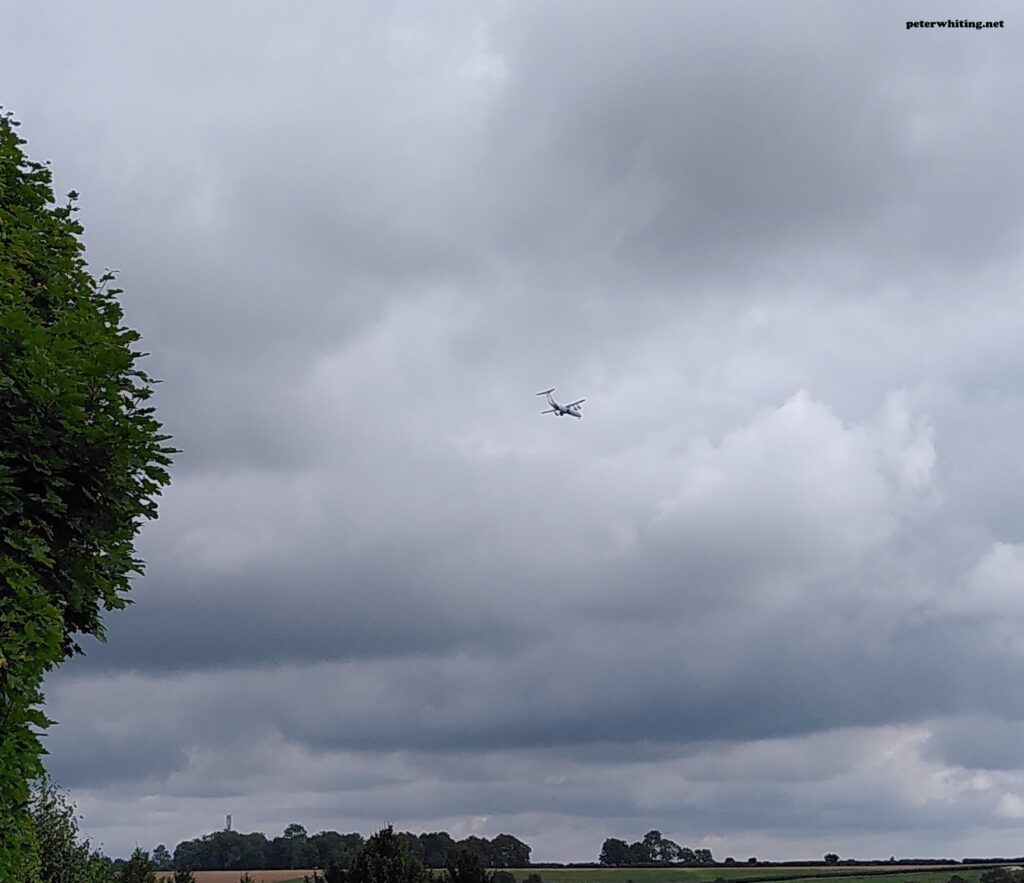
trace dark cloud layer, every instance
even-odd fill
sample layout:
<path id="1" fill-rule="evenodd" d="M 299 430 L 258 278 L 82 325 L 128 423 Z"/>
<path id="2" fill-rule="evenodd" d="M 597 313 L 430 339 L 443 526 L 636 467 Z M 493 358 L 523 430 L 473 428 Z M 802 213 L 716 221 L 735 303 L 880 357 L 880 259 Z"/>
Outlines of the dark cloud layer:
<path id="1" fill-rule="evenodd" d="M 963 18 L 962 4 L 637 2 L 316 4 L 288 10 L 250 2 L 151 8 L 113 0 L 47 15 L 24 3 L 0 3 L 5 30 L 17 36 L 0 62 L 1 100 L 20 117 L 33 157 L 52 159 L 59 188 L 81 190 L 92 265 L 119 267 L 128 318 L 144 332 L 161 415 L 181 450 L 158 522 L 144 529 L 135 606 L 109 619 L 109 640 L 54 674 L 48 685 L 50 767 L 78 798 L 86 830 L 114 853 L 200 835 L 232 812 L 240 829 L 399 827 L 524 837 L 538 859 L 594 859 L 605 836 L 637 837 L 653 827 L 688 845 L 745 857 L 1017 854 L 1023 820 L 1021 631 L 1024 525 L 1019 512 L 1023 377 L 1021 124 L 1013 112 L 1024 76 L 1015 7 L 993 1 L 970 12 L 1008 22 L 1003 31 L 906 31 L 906 18 Z M 541 420 L 534 390 L 588 397 L 584 421 Z"/>

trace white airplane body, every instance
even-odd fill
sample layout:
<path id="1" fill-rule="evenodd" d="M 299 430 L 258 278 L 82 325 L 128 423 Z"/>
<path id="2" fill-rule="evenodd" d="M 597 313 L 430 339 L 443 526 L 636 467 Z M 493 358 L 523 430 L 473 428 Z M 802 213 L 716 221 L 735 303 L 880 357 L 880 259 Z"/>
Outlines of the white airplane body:
<path id="1" fill-rule="evenodd" d="M 555 401 L 551 394 L 555 388 L 552 388 L 536 393 L 538 396 L 542 395 L 546 396 L 550 408 L 539 413 L 546 414 L 553 413 L 559 417 L 568 415 L 581 419 L 580 407 L 586 399 L 580 399 L 565 405 L 561 405 Z"/>

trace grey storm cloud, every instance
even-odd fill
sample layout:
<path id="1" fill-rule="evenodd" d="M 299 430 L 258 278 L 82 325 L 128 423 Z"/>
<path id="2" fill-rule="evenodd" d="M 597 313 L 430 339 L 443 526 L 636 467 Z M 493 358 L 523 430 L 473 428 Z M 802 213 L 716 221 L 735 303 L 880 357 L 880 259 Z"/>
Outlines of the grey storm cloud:
<path id="1" fill-rule="evenodd" d="M 134 606 L 109 617 L 108 637 L 49 678 L 49 767 L 77 798 L 85 830 L 115 854 L 213 831 L 231 811 L 239 827 L 277 833 L 287 824 L 367 832 L 389 820 L 406 829 L 523 836 L 539 859 L 594 859 L 605 836 L 638 837 L 653 827 L 688 845 L 761 858 L 1016 853 L 1024 814 L 1020 632 L 1024 576 L 1022 355 L 1020 121 L 1013 112 L 1024 72 L 1012 6 L 990 2 L 981 15 L 1008 20 L 1001 32 L 906 32 L 905 17 L 963 17 L 954 4 L 688 2 L 460 4 L 179 4 L 158 9 L 112 0 L 48 15 L 22 2 L 0 3 L 5 29 L 18 36 L 0 62 L 1 99 L 22 121 L 32 157 L 52 159 L 58 188 L 80 190 L 91 265 L 118 267 L 128 321 L 142 330 L 160 415 L 181 451 L 157 522 L 143 528 Z M 584 421 L 541 419 L 534 391 L 587 397 Z"/>

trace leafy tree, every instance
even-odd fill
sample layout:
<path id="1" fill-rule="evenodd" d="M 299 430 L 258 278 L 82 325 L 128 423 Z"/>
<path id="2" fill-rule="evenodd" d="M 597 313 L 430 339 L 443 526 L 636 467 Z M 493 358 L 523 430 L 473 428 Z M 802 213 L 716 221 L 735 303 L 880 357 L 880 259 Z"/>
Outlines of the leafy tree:
<path id="1" fill-rule="evenodd" d="M 459 850 L 455 840 L 446 832 L 422 833 L 419 838 L 423 848 L 423 863 L 430 868 L 444 868 Z"/>
<path id="2" fill-rule="evenodd" d="M 658 860 L 660 845 L 662 841 L 662 835 L 660 831 L 654 829 L 645 834 L 642 842 L 647 851 L 650 856 L 650 860 L 654 861 Z"/>
<path id="3" fill-rule="evenodd" d="M 52 783 L 48 778 L 43 777 L 34 793 L 30 809 L 35 835 L 39 850 L 39 878 L 43 881 L 61 881 L 83 876 L 89 857 L 89 843 L 79 841 L 79 828 L 74 806 Z"/>
<path id="4" fill-rule="evenodd" d="M 489 873 L 477 854 L 466 850 L 460 850 L 452 861 L 446 866 L 444 874 L 444 883 L 493 883 L 493 875 Z"/>
<path id="5" fill-rule="evenodd" d="M 203 843 L 199 838 L 187 841 L 182 841 L 176 847 L 173 854 L 173 860 L 176 869 L 193 871 L 204 869 Z"/>
<path id="6" fill-rule="evenodd" d="M 824 861 L 829 864 L 834 864 L 838 863 L 839 859 L 838 854 L 834 853 L 828 853 L 824 855 Z"/>
<path id="7" fill-rule="evenodd" d="M 173 878 L 173 883 L 196 883 L 194 875 L 191 869 L 185 868 L 179 868 L 175 870 Z"/>
<path id="8" fill-rule="evenodd" d="M 474 835 L 470 835 L 457 843 L 459 852 L 465 851 L 472 854 L 486 867 L 493 866 L 494 864 L 492 845 L 489 840 Z"/>
<path id="9" fill-rule="evenodd" d="M 351 867 L 355 857 L 364 844 L 364 839 L 360 834 L 354 833 L 342 835 L 334 831 L 322 831 L 309 837 L 309 843 L 316 849 L 317 860 L 315 864 L 321 868 L 327 869 L 330 864 L 334 863 L 340 869 L 346 869 Z"/>
<path id="10" fill-rule="evenodd" d="M 164 844 L 159 844 L 153 851 L 151 859 L 157 871 L 162 871 L 171 870 L 173 866 L 173 860 L 171 855 Z"/>
<path id="11" fill-rule="evenodd" d="M 491 862 L 490 867 L 497 868 L 520 868 L 528 866 L 530 862 L 531 848 L 524 842 L 510 834 L 502 833 L 495 836 L 491 842 Z"/>
<path id="12" fill-rule="evenodd" d="M 496 870 L 493 874 L 493 883 L 516 883 L 515 875 L 506 870 Z"/>
<path id="13" fill-rule="evenodd" d="M 650 846 L 645 841 L 637 841 L 629 845 L 628 850 L 628 864 L 646 864 L 653 862 L 653 857 Z"/>
<path id="14" fill-rule="evenodd" d="M 694 850 L 694 858 L 696 863 L 703 864 L 713 864 L 714 861 L 711 849 L 703 848 Z"/>
<path id="15" fill-rule="evenodd" d="M 657 845 L 656 852 L 656 860 L 664 862 L 673 862 L 678 861 L 682 854 L 682 849 L 678 844 L 671 840 L 666 838 L 661 838 Z"/>
<path id="16" fill-rule="evenodd" d="M 147 852 L 136 846 L 128 861 L 121 870 L 120 877 L 120 883 L 157 883 L 155 870 Z"/>
<path id="17" fill-rule="evenodd" d="M 696 854 L 690 847 L 681 847 L 678 860 L 683 863 L 688 864 L 696 862 Z"/>
<path id="18" fill-rule="evenodd" d="M 604 841 L 599 857 L 599 862 L 603 865 L 609 865 L 613 866 L 624 865 L 629 863 L 630 854 L 629 845 L 623 840 L 615 838 L 609 838 Z"/>
<path id="19" fill-rule="evenodd" d="M 323 877 L 324 883 L 347 883 L 349 871 L 335 859 L 331 858 L 325 866 Z"/>
<path id="20" fill-rule="evenodd" d="M 139 334 L 125 326 L 110 272 L 96 280 L 87 270 L 73 191 L 64 205 L 55 205 L 50 169 L 26 158 L 11 115 L 0 112 L 0 833 L 0 881 L 28 880 L 38 872 L 38 857 L 29 810 L 30 783 L 43 774 L 39 734 L 50 722 L 43 713 L 42 677 L 80 649 L 78 635 L 104 636 L 101 612 L 126 607 L 131 575 L 144 569 L 134 554 L 134 539 L 143 519 L 156 517 L 156 497 L 169 481 L 170 449 L 147 402 L 154 382 L 135 365 L 143 354 L 131 349 Z"/>
<path id="21" fill-rule="evenodd" d="M 294 822 L 287 826 L 282 835 L 273 839 L 267 846 L 265 851 L 267 867 L 277 869 L 304 869 L 312 867 L 320 862 L 317 844 L 312 842 L 303 826 Z"/>
<path id="22" fill-rule="evenodd" d="M 423 863 L 425 850 L 423 844 L 418 836 L 410 832 L 400 832 L 396 835 L 403 840 L 412 856 L 421 863 Z"/>
<path id="23" fill-rule="evenodd" d="M 80 839 L 78 821 L 73 803 L 47 777 L 43 777 L 36 785 L 30 806 L 30 813 L 36 842 L 39 848 L 38 879 L 43 883 L 64 883 L 68 881 L 87 883 L 113 883 L 115 877 L 110 860 L 97 851 L 92 851 L 89 839 Z"/>
<path id="24" fill-rule="evenodd" d="M 393 827 L 389 825 L 370 837 L 356 859 L 350 874 L 351 883 L 430 883 L 430 874 L 411 854 L 404 840 L 393 831 Z"/>

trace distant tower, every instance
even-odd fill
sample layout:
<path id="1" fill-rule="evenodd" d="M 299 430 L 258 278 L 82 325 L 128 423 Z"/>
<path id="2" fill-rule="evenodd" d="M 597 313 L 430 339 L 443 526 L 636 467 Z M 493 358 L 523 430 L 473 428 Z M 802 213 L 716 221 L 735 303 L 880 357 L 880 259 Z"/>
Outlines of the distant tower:
<path id="1" fill-rule="evenodd" d="M 226 826 L 225 831 L 231 831 L 232 815 L 227 813 L 226 818 Z"/>

